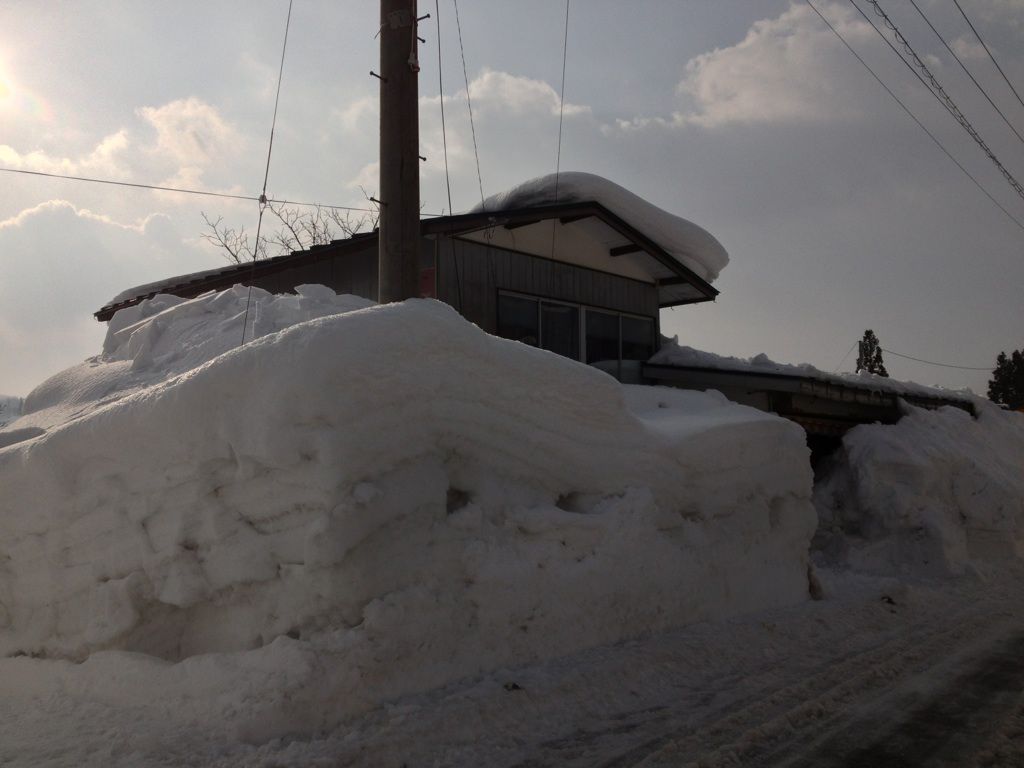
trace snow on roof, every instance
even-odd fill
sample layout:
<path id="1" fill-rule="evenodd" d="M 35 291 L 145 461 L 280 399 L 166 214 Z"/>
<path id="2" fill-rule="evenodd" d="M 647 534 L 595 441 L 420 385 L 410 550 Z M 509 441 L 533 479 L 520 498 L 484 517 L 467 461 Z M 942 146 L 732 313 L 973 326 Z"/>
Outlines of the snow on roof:
<path id="1" fill-rule="evenodd" d="M 724 356 L 679 344 L 676 338 L 665 344 L 648 362 L 652 364 L 684 366 L 751 373 L 796 376 L 899 395 L 961 399 L 965 401 L 976 401 L 977 397 L 971 390 L 951 390 L 936 386 L 928 386 L 909 381 L 902 381 L 869 373 L 865 371 L 857 373 L 828 373 L 806 363 L 798 364 L 777 363 L 763 353 L 750 358 Z"/>
<path id="2" fill-rule="evenodd" d="M 582 172 L 564 172 L 540 177 L 524 182 L 509 190 L 490 196 L 470 212 L 507 210 L 560 203 L 595 202 L 603 206 L 652 239 L 666 251 L 702 278 L 710 282 L 716 279 L 729 260 L 728 253 L 715 237 L 696 224 L 663 210 L 626 189 L 600 176 Z"/>
<path id="3" fill-rule="evenodd" d="M 162 293 L 167 289 L 182 283 L 214 275 L 234 268 L 238 265 L 223 265 L 216 268 L 181 275 L 177 275 L 157 281 L 132 287 L 121 291 L 103 306 L 112 306 L 145 295 Z"/>

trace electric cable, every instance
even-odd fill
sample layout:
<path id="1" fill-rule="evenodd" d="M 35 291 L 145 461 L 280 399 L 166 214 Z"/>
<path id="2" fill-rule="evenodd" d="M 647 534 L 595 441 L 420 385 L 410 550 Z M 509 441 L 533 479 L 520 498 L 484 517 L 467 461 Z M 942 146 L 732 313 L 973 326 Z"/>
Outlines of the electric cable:
<path id="1" fill-rule="evenodd" d="M 443 73 L 440 29 L 439 0 L 435 0 L 435 18 L 437 29 L 437 36 L 439 95 L 446 186 L 449 216 L 449 222 L 454 214 L 452 200 L 447 147 L 444 101 Z M 458 310 L 461 314 L 463 309 L 461 279 L 458 258 L 455 245 L 454 228 L 451 224 L 449 230 L 449 244 L 452 250 L 453 268 L 456 280 L 456 287 L 458 303 Z M 435 263 L 435 271 L 438 264 Z"/>
<path id="2" fill-rule="evenodd" d="M 976 367 L 956 365 L 949 364 L 930 361 L 910 356 L 879 347 L 884 353 L 921 363 L 941 367 L 964 370 L 985 371 L 992 371 L 995 366 L 980 367 Z"/>
<path id="3" fill-rule="evenodd" d="M 979 182 L 946 148 L 938 139 L 892 90 L 855 50 L 850 45 L 841 34 L 815 6 L 811 0 L 804 0 L 841 42 L 904 111 L 926 134 L 932 141 L 973 183 L 991 202 L 995 205 L 1019 228 L 1024 232 L 1024 224 L 1011 213 L 990 193 Z"/>
<path id="4" fill-rule="evenodd" d="M 284 35 L 275 100 L 262 192 L 258 200 L 259 210 L 258 222 L 256 230 L 254 249 L 252 255 L 252 265 L 250 273 L 246 305 L 243 320 L 242 336 L 240 346 L 244 345 L 247 326 L 247 320 L 251 304 L 253 281 L 259 250 L 259 241 L 260 231 L 265 210 L 268 202 L 266 196 L 266 189 L 269 173 L 272 150 L 283 72 L 293 0 L 289 0 L 289 4 Z"/>
<path id="5" fill-rule="evenodd" d="M 837 366 L 833 369 L 833 373 L 837 373 L 859 342 L 855 341 L 843 357 Z"/>
<path id="6" fill-rule="evenodd" d="M 966 22 L 981 44 L 991 60 L 1015 96 L 1023 108 L 1024 106 L 1024 101 L 1013 85 L 976 29 L 962 8 L 957 0 L 953 0 L 954 4 L 960 12 Z"/>
<path id="7" fill-rule="evenodd" d="M 566 0 L 566 6 L 563 45 L 561 80 L 559 99 L 559 113 L 558 136 L 556 159 L 556 166 L 554 196 L 555 202 L 557 205 L 558 197 L 558 190 L 563 121 L 566 64 L 567 54 L 567 45 L 569 22 L 569 0 Z"/>
<path id="8" fill-rule="evenodd" d="M 985 89 L 981 85 L 956 53 L 939 32 L 914 0 L 910 0 L 911 4 L 943 44 L 946 49 L 957 62 L 965 73 L 1020 141 L 1024 144 L 1024 137 L 1017 130 L 999 107 L 994 102 Z"/>
<path id="9" fill-rule="evenodd" d="M 259 197 L 255 196 L 217 192 L 122 181 L 38 171 L 0 167 L 0 172 L 93 183 L 176 193 L 259 202 Z M 268 198 L 267 202 L 285 205 L 312 207 L 363 212 L 372 212 L 373 209 L 349 206 L 333 205 Z"/>
<path id="10" fill-rule="evenodd" d="M 459 44 L 466 91 L 466 98 L 470 121 L 480 196 L 482 209 L 485 209 L 485 199 L 483 190 L 481 170 L 471 99 L 468 77 L 468 71 L 465 57 L 459 12 L 458 7 L 458 0 L 453 0 L 456 18 Z"/>
<path id="11" fill-rule="evenodd" d="M 849 0 L 861 15 L 919 80 L 924 84 L 927 89 L 947 110 L 982 150 L 1018 195 L 1024 200 L 1024 188 L 998 158 L 913 49 L 909 43 L 879 4 L 878 0 L 868 0 L 875 12 L 913 60 L 913 64 L 906 60 L 857 4 L 854 0 Z M 914 65 L 924 73 L 927 81 L 914 69 Z"/>
<path id="12" fill-rule="evenodd" d="M 561 79 L 559 98 L 559 115 L 554 192 L 554 203 L 557 204 L 558 200 L 560 165 L 564 106 L 565 80 L 567 53 L 567 46 L 569 22 L 569 0 L 566 0 Z M 554 259 L 558 222 L 552 218 L 551 258 Z"/>

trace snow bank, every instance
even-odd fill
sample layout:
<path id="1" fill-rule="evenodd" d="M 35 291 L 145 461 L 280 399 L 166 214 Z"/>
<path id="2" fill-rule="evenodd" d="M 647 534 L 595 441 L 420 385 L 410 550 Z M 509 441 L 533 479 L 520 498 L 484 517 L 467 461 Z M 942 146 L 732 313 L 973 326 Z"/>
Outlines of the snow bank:
<path id="1" fill-rule="evenodd" d="M 977 420 L 958 408 L 947 407 L 932 411 L 907 406 L 907 414 L 895 425 L 859 425 L 845 435 L 842 450 L 816 486 L 815 497 L 821 519 L 820 537 L 825 553 L 863 571 L 957 573 L 1007 558 L 1024 558 L 1024 417 L 979 400 Z"/>
<path id="2" fill-rule="evenodd" d="M 5 432 L 0 429 L 0 445 L 10 444 L 14 427 L 33 437 L 80 417 L 90 415 L 98 408 L 192 370 L 237 347 L 241 342 L 243 321 L 247 325 L 246 340 L 259 338 L 306 320 L 372 306 L 373 302 L 353 295 L 339 295 L 320 285 L 298 285 L 296 294 L 275 295 L 258 288 L 235 287 L 219 293 L 212 292 L 190 300 L 162 294 L 120 311 L 109 321 L 102 354 L 59 373 L 34 389 L 24 400 L 20 419 Z"/>
<path id="3" fill-rule="evenodd" d="M 184 301 L 163 296 L 114 316 L 102 356 L 51 380 L 28 396 L 26 416 L 13 427 L 39 429 L 39 434 L 0 451 L 0 652 L 84 659 L 125 676 L 159 671 L 160 689 L 190 691 L 213 707 L 248 707 L 253 737 L 271 738 L 273 728 L 309 731 L 377 702 L 505 664 L 546 658 L 658 629 L 801 601 L 807 596 L 807 551 L 815 525 L 807 451 L 800 427 L 709 393 L 623 387 L 602 372 L 531 347 L 487 335 L 438 302 L 423 300 L 359 309 L 360 300 L 306 287 L 298 297 L 271 297 L 256 290 L 258 340 L 236 349 L 245 292 L 227 292 Z M 127 649 L 180 663 L 165 666 L 121 653 Z M 347 305 L 350 311 L 305 320 L 304 314 Z"/>
<path id="4" fill-rule="evenodd" d="M 763 353 L 750 358 L 742 358 L 719 355 L 679 344 L 677 338 L 672 338 L 647 362 L 654 364 L 673 365 L 767 374 L 798 376 L 888 393 L 929 397 L 955 398 L 976 403 L 979 399 L 969 390 L 951 390 L 936 386 L 928 386 L 909 381 L 901 381 L 863 371 L 856 373 L 827 373 L 809 364 L 788 364 L 776 362 Z"/>
<path id="5" fill-rule="evenodd" d="M 0 429 L 18 418 L 20 414 L 22 406 L 22 398 L 18 397 L 4 395 L 0 395 Z"/>
<path id="6" fill-rule="evenodd" d="M 632 225 L 638 230 L 649 237 L 699 276 L 710 282 L 716 279 L 729 260 L 727 252 L 714 236 L 694 223 L 665 211 L 618 185 L 594 174 L 579 172 L 562 172 L 557 175 L 557 200 L 555 196 L 556 174 L 551 174 L 524 182 L 510 190 L 490 196 L 480 205 L 474 207 L 471 211 L 496 211 L 560 203 L 583 202 L 597 202 Z"/>

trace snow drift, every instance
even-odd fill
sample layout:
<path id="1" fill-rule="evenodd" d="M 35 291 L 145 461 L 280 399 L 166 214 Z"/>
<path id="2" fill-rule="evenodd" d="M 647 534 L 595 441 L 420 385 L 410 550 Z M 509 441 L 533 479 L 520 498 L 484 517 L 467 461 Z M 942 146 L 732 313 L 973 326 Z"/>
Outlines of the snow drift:
<path id="1" fill-rule="evenodd" d="M 81 659 L 101 649 L 139 651 L 179 663 L 159 672 L 166 683 L 201 691 L 249 691 L 259 706 L 285 708 L 272 719 L 282 727 L 309 730 L 376 702 L 505 664 L 545 658 L 666 627 L 801 601 L 807 594 L 807 551 L 815 525 L 807 451 L 799 426 L 707 393 L 622 386 L 601 372 L 531 347 L 488 336 L 441 303 L 421 299 L 380 307 L 305 285 L 295 297 L 253 291 L 258 339 L 237 349 L 246 292 L 240 288 L 187 301 L 162 295 L 116 315 L 101 355 L 43 384 L 26 399 L 26 414 L 0 435 L 21 432 L 0 454 L 0 651 Z"/>
<path id="2" fill-rule="evenodd" d="M 816 486 L 815 497 L 822 523 L 818 536 L 825 553 L 861 571 L 957 573 L 1002 559 L 1024 557 L 1024 417 L 976 398 L 977 420 L 958 408 L 947 407 L 932 411 L 907 406 L 907 414 L 895 425 L 858 425 L 843 438 L 843 448 Z"/>
<path id="3" fill-rule="evenodd" d="M 597 175 L 581 172 L 561 172 L 540 177 L 524 182 L 509 190 L 490 196 L 471 211 L 494 211 L 573 202 L 596 202 L 630 223 L 703 279 L 713 282 L 729 261 L 728 253 L 715 237 L 699 226 L 685 219 L 665 211 L 626 189 Z"/>

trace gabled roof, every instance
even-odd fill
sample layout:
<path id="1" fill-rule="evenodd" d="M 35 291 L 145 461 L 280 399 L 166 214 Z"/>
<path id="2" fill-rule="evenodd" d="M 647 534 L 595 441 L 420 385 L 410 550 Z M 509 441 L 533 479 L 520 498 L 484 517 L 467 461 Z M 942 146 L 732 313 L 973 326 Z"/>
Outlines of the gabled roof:
<path id="1" fill-rule="evenodd" d="M 664 307 L 713 300 L 719 292 L 687 266 L 646 235 L 594 200 L 496 211 L 481 211 L 421 220 L 421 233 L 428 237 L 449 236 L 591 267 L 603 262 L 607 271 L 644 280 L 657 286 L 660 306 Z M 307 250 L 249 263 L 182 275 L 124 291 L 95 313 L 96 320 L 107 321 L 118 311 L 161 293 L 190 297 L 212 290 L 220 290 L 284 270 L 365 248 L 377 242 L 377 230 Z"/>

